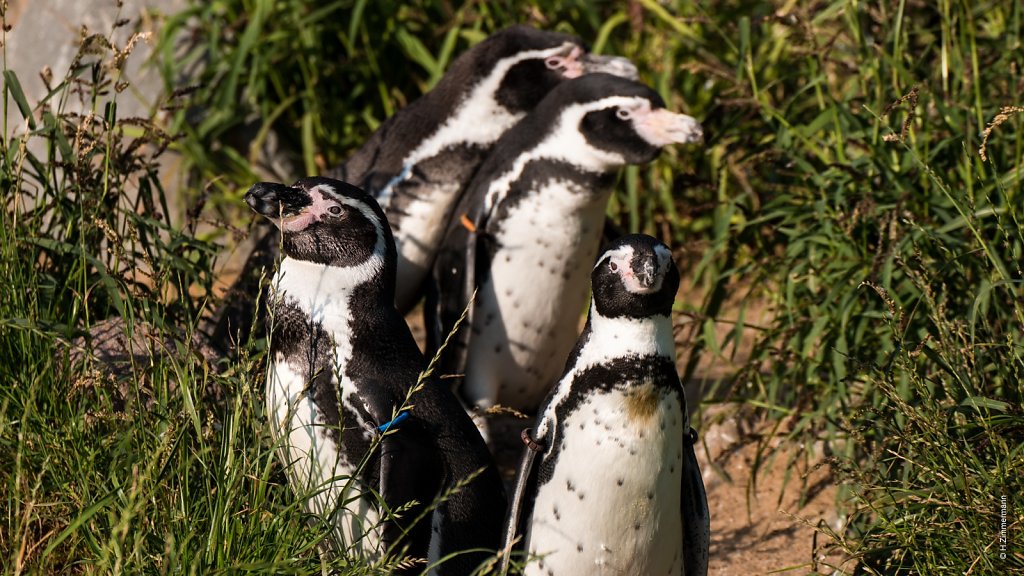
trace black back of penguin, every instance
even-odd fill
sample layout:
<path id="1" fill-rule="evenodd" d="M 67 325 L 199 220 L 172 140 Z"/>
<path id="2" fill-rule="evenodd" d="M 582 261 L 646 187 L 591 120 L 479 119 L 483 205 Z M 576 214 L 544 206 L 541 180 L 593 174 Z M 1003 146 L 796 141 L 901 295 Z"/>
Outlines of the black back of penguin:
<path id="1" fill-rule="evenodd" d="M 332 440 L 349 463 L 362 461 L 371 444 L 366 432 L 389 421 L 403 404 L 426 364 L 393 302 L 395 250 L 383 213 L 371 197 L 357 188 L 327 178 L 303 179 L 291 187 L 274 184 L 256 184 L 246 197 L 253 209 L 273 220 L 283 230 L 283 297 L 277 308 L 271 351 L 274 363 L 290 365 L 285 374 L 298 370 L 305 374 L 279 395 L 298 396 L 307 393 L 318 414 L 320 434 L 307 440 L 312 445 Z M 430 379 L 412 397 L 410 415 L 396 430 L 383 437 L 362 473 L 362 481 L 380 493 L 391 509 L 416 499 L 421 505 L 407 512 L 403 523 L 415 518 L 441 491 L 483 469 L 483 473 L 434 511 L 436 522 L 426 518 L 413 527 L 405 540 L 412 554 L 425 557 L 433 546 L 441 554 L 468 548 L 496 548 L 504 504 L 503 489 L 482 440 L 449 391 Z M 441 567 L 437 573 L 465 574 L 483 555 L 465 555 Z M 396 522 L 387 524 L 383 536 L 387 545 L 399 540 L 402 527 Z M 268 380 L 268 399 L 276 392 Z M 342 374 L 329 376 L 339 366 Z M 285 443 L 296 441 L 294 434 Z"/>
<path id="2" fill-rule="evenodd" d="M 386 120 L 348 160 L 327 174 L 332 177 L 357 184 L 372 193 L 401 171 L 409 152 L 433 133 L 469 95 L 469 90 L 490 73 L 498 60 L 523 51 L 554 48 L 568 43 L 583 48 L 580 38 L 566 34 L 539 30 L 518 24 L 495 33 L 457 58 L 434 88 Z M 495 101 L 513 113 L 524 114 L 536 106 L 547 92 L 565 78 L 561 70 L 546 66 L 542 60 L 530 59 L 517 64 L 506 74 L 495 96 Z M 452 168 L 461 172 L 476 166 L 486 150 L 479 150 L 479 157 L 461 158 L 453 152 Z"/>

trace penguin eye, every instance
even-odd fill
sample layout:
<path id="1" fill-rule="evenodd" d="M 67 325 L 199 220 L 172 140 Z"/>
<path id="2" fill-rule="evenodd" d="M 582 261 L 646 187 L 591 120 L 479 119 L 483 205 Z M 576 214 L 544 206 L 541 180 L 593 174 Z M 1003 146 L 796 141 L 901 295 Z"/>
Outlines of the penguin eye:
<path id="1" fill-rule="evenodd" d="M 632 115 L 630 111 L 624 108 L 618 108 L 616 111 L 616 115 L 619 119 L 624 120 L 628 120 Z"/>
<path id="2" fill-rule="evenodd" d="M 612 272 L 616 272 L 618 270 L 618 266 L 615 262 L 611 261 L 613 262 L 609 262 L 609 268 Z"/>
<path id="3" fill-rule="evenodd" d="M 561 68 L 563 65 L 563 59 L 560 57 L 550 57 L 545 60 L 545 64 L 547 68 L 553 70 Z"/>
<path id="4" fill-rule="evenodd" d="M 328 212 L 333 215 L 340 215 L 342 212 L 341 206 L 331 206 L 328 208 Z"/>

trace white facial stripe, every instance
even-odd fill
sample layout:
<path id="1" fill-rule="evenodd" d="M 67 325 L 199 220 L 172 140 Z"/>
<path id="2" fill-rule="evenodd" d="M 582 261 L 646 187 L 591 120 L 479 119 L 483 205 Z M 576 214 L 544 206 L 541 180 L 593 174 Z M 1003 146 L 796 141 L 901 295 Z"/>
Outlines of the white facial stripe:
<path id="1" fill-rule="evenodd" d="M 631 117 L 642 117 L 651 113 L 651 102 L 646 99 L 639 99 L 634 103 L 633 103 L 619 107 L 619 115 L 627 114 Z"/>
<path id="2" fill-rule="evenodd" d="M 593 269 L 596 269 L 610 260 L 614 261 L 618 264 L 620 262 L 630 262 L 633 257 L 634 250 L 632 246 L 626 245 L 613 250 L 609 250 L 603 253 Z"/>
<path id="3" fill-rule="evenodd" d="M 300 231 L 314 222 L 320 220 L 330 207 L 340 204 L 355 208 L 369 221 L 373 224 L 376 235 L 376 240 L 374 250 L 374 257 L 368 263 L 379 269 L 383 264 L 386 248 L 382 219 L 365 202 L 340 194 L 330 185 L 320 184 L 309 191 L 313 199 L 313 204 L 291 220 L 285 222 L 285 231 Z M 298 225 L 304 220 L 304 225 Z M 379 258 L 379 262 L 375 261 Z"/>
<path id="4" fill-rule="evenodd" d="M 673 263 L 671 251 L 665 246 L 661 244 L 657 244 L 654 249 L 658 259 L 660 273 L 664 274 L 667 270 L 668 266 Z"/>
<path id="5" fill-rule="evenodd" d="M 590 145 L 583 134 L 579 132 L 579 125 L 585 115 L 591 112 L 618 106 L 636 106 L 642 98 L 618 96 L 613 96 L 590 102 L 568 106 L 562 111 L 555 125 L 548 134 L 535 148 L 520 155 L 516 160 L 511 169 L 492 183 L 488 193 L 486 207 L 488 211 L 503 199 L 513 182 L 518 179 L 524 169 L 531 161 L 541 158 L 568 163 L 590 172 L 602 172 L 624 165 L 626 161 L 621 155 L 596 148 Z"/>
<path id="6" fill-rule="evenodd" d="M 376 242 L 374 247 L 373 256 L 370 260 L 359 266 L 371 265 L 374 269 L 373 273 L 375 277 L 384 266 L 387 248 L 384 229 L 385 224 L 377 214 L 368 206 L 365 203 L 346 197 L 341 198 L 342 203 L 357 209 L 373 224 L 376 235 Z"/>
<path id="7" fill-rule="evenodd" d="M 410 153 L 403 162 L 403 170 L 390 181 L 375 195 L 382 208 L 386 211 L 390 205 L 395 186 L 410 177 L 413 166 L 428 158 L 435 156 L 447 147 L 461 143 L 489 145 L 525 115 L 521 112 L 513 113 L 497 102 L 496 96 L 501 83 L 509 69 L 516 64 L 528 59 L 544 59 L 557 56 L 565 52 L 572 42 L 554 48 L 521 52 L 500 60 L 492 69 L 490 74 L 480 81 L 459 104 L 448 121 Z"/>
<path id="8" fill-rule="evenodd" d="M 364 202 L 348 197 L 341 196 L 337 197 L 337 202 L 356 209 L 369 221 L 373 224 L 377 238 L 377 249 L 375 249 L 375 253 L 383 254 L 384 234 L 383 223 L 377 213 L 369 206 Z"/>
<path id="9" fill-rule="evenodd" d="M 675 143 L 683 144 L 700 142 L 703 138 L 703 133 L 700 124 L 693 118 L 687 115 L 674 113 L 662 108 L 651 110 L 636 110 L 633 114 L 633 125 L 636 132 L 647 141 L 655 146 L 660 147 Z"/>

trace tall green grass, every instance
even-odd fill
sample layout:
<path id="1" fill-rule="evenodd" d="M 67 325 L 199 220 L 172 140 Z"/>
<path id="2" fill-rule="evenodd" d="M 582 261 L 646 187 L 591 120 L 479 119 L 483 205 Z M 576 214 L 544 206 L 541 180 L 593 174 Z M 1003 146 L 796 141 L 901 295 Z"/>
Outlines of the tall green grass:
<path id="1" fill-rule="evenodd" d="M 156 174 L 161 155 L 172 140 L 152 118 L 119 117 L 116 101 L 125 86 L 120 75 L 126 48 L 112 45 L 103 34 L 86 37 L 70 69 L 52 81 L 50 93 L 39 102 L 28 102 L 14 73 L 4 66 L 4 109 L 19 113 L 24 127 L 6 126 L 1 146 L 3 209 L 0 213 L 0 269 L 5 285 L 0 303 L 0 565 L 4 574 L 277 572 L 320 574 L 322 566 L 315 549 L 327 529 L 310 523 L 301 502 L 293 497 L 272 455 L 255 374 L 261 371 L 261 352 L 253 345 L 239 351 L 239 361 L 231 367 L 210 362 L 196 345 L 193 332 L 208 302 L 189 293 L 210 294 L 215 246 L 194 238 L 194 220 L 172 227 L 168 199 Z M 145 331 L 116 377 L 95 361 L 71 359 L 95 343 L 82 339 L 90 328 L 111 317 L 123 318 L 122 341 Z M 370 572 L 364 565 L 351 573 Z"/>
<path id="2" fill-rule="evenodd" d="M 5 75 L 4 105 L 35 119 L 29 136 L 3 139 L 4 204 L 0 269 L 12 288 L 0 302 L 0 417 L 0 478 L 6 488 L 0 540 L 6 571 L 319 570 L 314 547 L 323 530 L 309 524 L 274 465 L 252 375 L 261 359 L 256 344 L 219 373 L 194 354 L 179 353 L 135 369 L 159 400 L 157 410 L 114 411 L 109 392 L 61 363 L 65 343 L 102 318 L 119 316 L 157 326 L 184 351 L 192 349 L 190 329 L 210 302 L 186 296 L 190 286 L 207 295 L 214 247 L 169 224 L 163 193 L 153 172 L 164 144 L 184 154 L 207 210 L 229 215 L 258 168 L 284 179 L 332 166 L 353 150 L 382 120 L 433 85 L 452 58 L 485 35 L 514 21 L 578 33 L 599 52 L 628 55 L 671 107 L 702 119 L 708 139 L 703 153 L 670 149 L 653 165 L 625 171 L 608 212 L 627 230 L 652 232 L 675 246 L 695 289 L 679 306 L 692 346 L 684 375 L 694 376 L 700 359 L 735 367 L 715 396 L 775 419 L 788 447 L 821 440 L 843 490 L 847 525 L 829 535 L 863 572 L 1009 574 L 1024 567 L 1020 533 L 1024 524 L 1022 342 L 1024 114 L 1002 108 L 1021 105 L 1022 4 L 1013 0 L 749 2 L 588 2 L 564 0 L 472 3 L 226 0 L 198 3 L 168 22 L 159 48 L 174 117 L 169 126 L 117 117 L 111 47 L 78 61 L 68 77 L 86 81 L 87 117 L 67 114 L 68 83 L 43 104 L 25 102 L 12 75 Z M 1006 495 L 1009 544 L 1005 559 L 999 547 L 1001 497 Z M 126 134 L 154 142 L 155 148 L 131 148 Z M 260 153 L 276 144 L 276 169 Z M 124 193 L 133 177 L 141 183 L 138 197 Z M 753 341 L 750 355 L 738 354 L 739 341 Z"/>

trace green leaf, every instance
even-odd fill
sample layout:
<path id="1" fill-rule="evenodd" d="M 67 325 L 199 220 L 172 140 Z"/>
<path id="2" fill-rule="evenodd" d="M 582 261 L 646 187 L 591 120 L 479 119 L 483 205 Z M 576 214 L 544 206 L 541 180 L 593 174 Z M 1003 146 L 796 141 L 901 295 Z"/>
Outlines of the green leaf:
<path id="1" fill-rule="evenodd" d="M 4 70 L 3 74 L 7 91 L 15 101 L 23 118 L 27 120 L 29 129 L 35 129 L 36 125 L 32 112 L 19 80 L 13 70 Z"/>
<path id="2" fill-rule="evenodd" d="M 44 125 L 51 133 L 61 157 L 64 162 L 72 162 L 74 158 L 73 150 L 57 119 L 48 110 L 43 113 Z"/>
<path id="3" fill-rule="evenodd" d="M 439 78 L 443 73 L 443 69 L 439 66 L 438 62 L 430 53 L 419 39 L 411 34 L 405 29 L 399 29 L 396 36 L 399 42 L 407 56 L 422 67 L 432 77 L 436 76 Z"/>
<path id="4" fill-rule="evenodd" d="M 991 410 L 1003 413 L 1009 412 L 1011 406 L 1009 403 L 981 396 L 971 396 L 962 400 L 958 406 L 963 407 L 974 408 L 977 412 L 981 409 Z"/>

